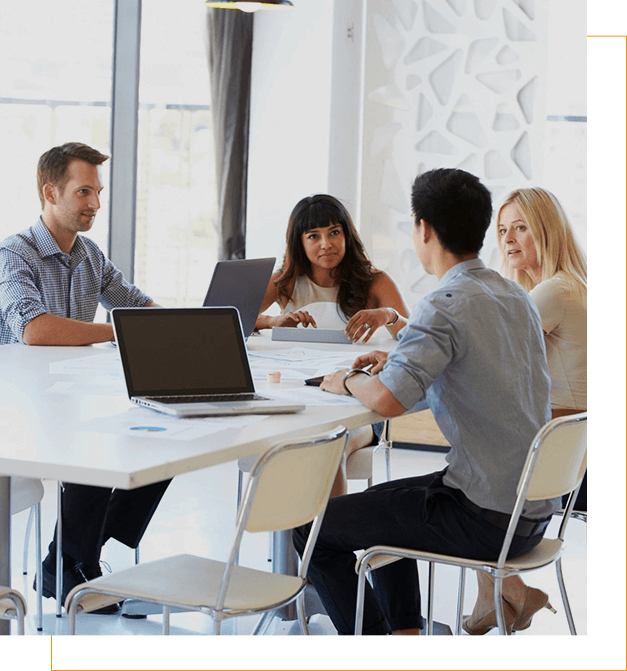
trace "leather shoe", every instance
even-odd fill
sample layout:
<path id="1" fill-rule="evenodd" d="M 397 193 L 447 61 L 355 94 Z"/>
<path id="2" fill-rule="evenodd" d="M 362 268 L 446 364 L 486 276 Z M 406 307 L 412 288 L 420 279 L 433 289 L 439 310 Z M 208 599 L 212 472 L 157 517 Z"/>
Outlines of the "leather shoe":
<path id="1" fill-rule="evenodd" d="M 64 565 L 63 576 L 63 583 L 62 600 L 64 604 L 68 594 L 75 586 L 86 582 L 102 575 L 99 565 L 85 565 L 79 562 L 73 565 L 67 566 Z M 56 591 L 56 577 L 55 573 L 49 570 L 44 562 L 42 565 L 42 572 L 43 578 L 42 593 L 45 598 L 57 598 Z M 115 603 L 97 610 L 91 611 L 91 614 L 115 614 L 119 612 L 120 608 L 120 603 Z M 33 587 L 36 591 L 36 577 Z"/>

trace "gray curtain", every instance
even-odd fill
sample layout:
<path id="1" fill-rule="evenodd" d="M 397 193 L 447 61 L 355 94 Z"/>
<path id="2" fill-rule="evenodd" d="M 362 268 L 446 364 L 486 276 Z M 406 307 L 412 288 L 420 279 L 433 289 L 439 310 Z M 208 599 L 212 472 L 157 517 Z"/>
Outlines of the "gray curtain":
<path id="1" fill-rule="evenodd" d="M 216 166 L 218 223 L 221 239 L 219 258 L 223 260 L 245 258 L 247 173 L 252 49 L 253 16 L 239 11 L 207 8 L 207 21 L 212 108 Z"/>

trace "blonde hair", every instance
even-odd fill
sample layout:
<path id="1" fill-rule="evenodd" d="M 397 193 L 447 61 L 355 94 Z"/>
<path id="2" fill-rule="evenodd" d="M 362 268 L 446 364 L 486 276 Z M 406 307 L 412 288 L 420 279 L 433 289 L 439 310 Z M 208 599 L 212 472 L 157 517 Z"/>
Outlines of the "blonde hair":
<path id="1" fill-rule="evenodd" d="M 512 203 L 517 206 L 531 232 L 542 273 L 542 281 L 552 278 L 557 276 L 573 288 L 585 302 L 587 291 L 587 266 L 586 257 L 576 240 L 574 234 L 562 207 L 556 197 L 548 191 L 537 187 L 513 190 L 498 209 L 496 220 L 497 224 L 497 235 L 505 275 L 518 282 L 529 292 L 536 284 L 525 271 L 510 268 L 500 242 L 499 221 L 503 208 Z"/>

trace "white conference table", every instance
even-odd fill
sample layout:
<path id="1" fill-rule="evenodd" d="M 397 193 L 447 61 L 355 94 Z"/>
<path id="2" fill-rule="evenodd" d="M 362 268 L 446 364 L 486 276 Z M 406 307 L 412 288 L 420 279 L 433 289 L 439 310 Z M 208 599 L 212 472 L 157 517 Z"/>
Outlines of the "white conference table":
<path id="1" fill-rule="evenodd" d="M 130 402 L 120 381 L 115 382 L 104 368 L 101 373 L 95 364 L 117 358 L 116 350 L 109 344 L 83 347 L 40 347 L 13 345 L 0 347 L 0 528 L 0 584 L 10 585 L 10 476 L 43 478 L 89 485 L 132 489 L 196 470 L 259 453 L 285 438 L 301 437 L 328 430 L 340 424 L 350 429 L 380 421 L 381 417 L 360 404 L 335 403 L 322 406 L 308 406 L 297 414 L 268 416 L 246 426 L 224 430 L 190 440 L 152 439 L 146 435 L 117 428 L 116 419 L 125 413 L 142 411 L 148 424 L 156 423 L 163 415 L 135 407 Z M 359 353 L 377 349 L 390 349 L 394 342 L 382 328 L 367 346 L 308 343 L 273 342 L 268 331 L 248 339 L 250 355 L 279 353 L 295 346 L 329 352 L 346 351 L 348 366 Z M 257 391 L 266 392 L 303 387 L 302 381 L 283 379 L 280 385 L 255 380 Z M 0 634 L 9 633 L 8 621 L 0 620 Z M 92 371 L 88 357 L 96 357 Z M 199 420 L 174 420 L 192 422 Z"/>

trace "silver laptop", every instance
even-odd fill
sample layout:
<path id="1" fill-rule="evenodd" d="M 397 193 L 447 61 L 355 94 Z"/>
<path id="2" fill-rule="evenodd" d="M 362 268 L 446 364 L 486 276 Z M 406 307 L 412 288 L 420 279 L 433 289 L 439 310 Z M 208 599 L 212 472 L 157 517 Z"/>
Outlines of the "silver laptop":
<path id="1" fill-rule="evenodd" d="M 245 340 L 252 334 L 275 265 L 276 259 L 272 257 L 268 258 L 223 261 L 217 262 L 212 279 L 203 303 L 204 306 L 235 306 L 239 311 Z"/>
<path id="2" fill-rule="evenodd" d="M 111 313 L 129 397 L 136 404 L 178 417 L 290 413 L 304 409 L 303 405 L 277 401 L 256 394 L 250 368 L 238 311 L 235 307 L 197 308 L 114 308 Z"/>

